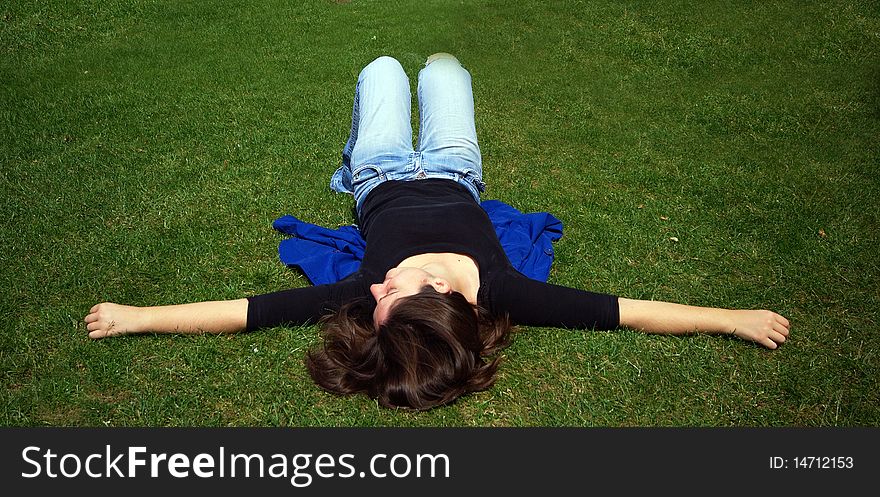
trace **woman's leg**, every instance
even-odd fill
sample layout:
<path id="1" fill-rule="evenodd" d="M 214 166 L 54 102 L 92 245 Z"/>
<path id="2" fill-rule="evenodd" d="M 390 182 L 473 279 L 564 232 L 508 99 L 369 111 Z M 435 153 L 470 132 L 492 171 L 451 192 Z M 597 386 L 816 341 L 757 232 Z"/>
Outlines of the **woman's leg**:
<path id="1" fill-rule="evenodd" d="M 456 173 L 481 192 L 483 188 L 481 156 L 475 126 L 473 97 L 470 74 L 463 68 L 455 57 L 449 54 L 441 53 L 430 56 L 419 74 L 418 92 L 420 119 L 419 147 L 426 169 L 438 167 L 445 172 Z"/>
<path id="2" fill-rule="evenodd" d="M 368 64 L 360 73 L 355 93 L 350 136 L 343 150 L 342 165 L 331 180 L 331 186 L 334 190 L 354 194 L 359 203 L 370 189 L 376 185 L 381 170 L 373 168 L 358 177 L 359 170 L 366 164 L 380 165 L 384 162 L 406 159 L 412 154 L 411 101 L 409 81 L 399 62 L 391 57 L 382 56 Z"/>

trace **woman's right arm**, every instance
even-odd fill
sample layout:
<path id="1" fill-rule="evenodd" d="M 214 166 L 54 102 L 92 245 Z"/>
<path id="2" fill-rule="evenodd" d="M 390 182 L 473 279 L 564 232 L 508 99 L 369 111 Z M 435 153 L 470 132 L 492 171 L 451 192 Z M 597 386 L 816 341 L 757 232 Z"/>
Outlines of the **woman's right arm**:
<path id="1" fill-rule="evenodd" d="M 668 334 L 711 333 L 732 335 L 774 349 L 787 340 L 790 326 L 788 320 L 777 313 L 765 310 L 745 310 L 699 307 L 659 301 L 634 300 L 580 290 L 532 280 L 517 274 L 511 274 L 505 279 L 493 301 L 504 305 L 494 310 L 507 313 L 516 324 L 582 329 L 611 329 L 621 326 L 649 333 Z"/>
<path id="2" fill-rule="evenodd" d="M 745 340 L 752 341 L 771 349 L 775 349 L 787 340 L 790 332 L 790 322 L 784 317 L 770 310 L 729 309 L 702 307 L 659 301 L 651 301 L 619 298 L 620 325 L 650 333 L 667 334 L 707 333 L 732 335 Z"/>
<path id="3" fill-rule="evenodd" d="M 139 333 L 233 333 L 242 331 L 246 329 L 249 304 L 247 298 L 227 301 L 212 301 L 175 305 L 148 307 L 138 307 L 105 302 L 93 306 L 84 320 L 89 332 L 89 337 L 95 339 Z"/>

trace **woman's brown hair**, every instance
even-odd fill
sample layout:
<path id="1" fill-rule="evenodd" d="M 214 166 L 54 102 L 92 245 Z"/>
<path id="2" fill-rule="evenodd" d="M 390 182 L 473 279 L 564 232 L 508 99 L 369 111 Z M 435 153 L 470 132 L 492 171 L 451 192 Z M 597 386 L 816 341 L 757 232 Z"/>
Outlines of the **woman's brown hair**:
<path id="1" fill-rule="evenodd" d="M 507 317 L 495 318 L 484 309 L 471 304 L 459 293 L 442 294 L 427 285 L 417 294 L 402 298 L 394 305 L 385 323 L 376 328 L 372 315 L 373 305 L 368 299 L 347 304 L 336 313 L 322 319 L 323 344 L 306 355 L 306 365 L 313 380 L 324 389 L 337 394 L 365 393 L 385 407 L 400 407 L 421 410 L 449 403 L 463 394 L 487 389 L 493 384 L 500 358 L 486 360 L 508 344 L 511 326 Z"/>

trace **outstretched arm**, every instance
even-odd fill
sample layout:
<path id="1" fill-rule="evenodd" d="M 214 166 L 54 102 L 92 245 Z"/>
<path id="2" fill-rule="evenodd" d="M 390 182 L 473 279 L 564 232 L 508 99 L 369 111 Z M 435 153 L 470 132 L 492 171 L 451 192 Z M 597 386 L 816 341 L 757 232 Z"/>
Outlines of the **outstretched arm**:
<path id="1" fill-rule="evenodd" d="M 682 334 L 700 332 L 719 334 L 730 334 L 745 340 L 753 341 L 774 350 L 789 337 L 789 321 L 779 314 L 765 310 L 736 310 L 690 306 L 666 302 L 638 300 L 619 298 L 620 325 L 626 327 L 651 333 L 668 334 Z"/>
<path id="2" fill-rule="evenodd" d="M 108 303 L 94 305 L 84 320 L 90 337 L 94 339 L 138 333 L 232 333 L 245 330 L 247 323 L 248 299 L 240 299 L 225 301 L 214 301 L 175 305 L 150 307 L 138 307 Z"/>

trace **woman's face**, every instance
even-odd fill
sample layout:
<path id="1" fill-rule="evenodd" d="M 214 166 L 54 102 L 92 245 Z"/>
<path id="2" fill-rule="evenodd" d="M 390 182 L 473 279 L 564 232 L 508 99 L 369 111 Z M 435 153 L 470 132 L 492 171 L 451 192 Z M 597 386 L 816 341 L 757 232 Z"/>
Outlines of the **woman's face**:
<path id="1" fill-rule="evenodd" d="M 370 291 L 376 302 L 376 306 L 373 317 L 377 327 L 386 321 L 392 307 L 400 298 L 417 294 L 425 285 L 431 285 L 438 291 L 442 291 L 442 280 L 422 269 L 410 267 L 399 267 L 390 269 L 386 274 L 385 279 L 382 283 L 370 285 Z"/>

